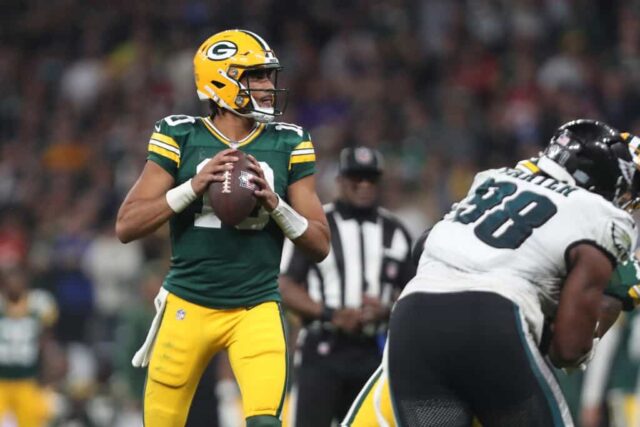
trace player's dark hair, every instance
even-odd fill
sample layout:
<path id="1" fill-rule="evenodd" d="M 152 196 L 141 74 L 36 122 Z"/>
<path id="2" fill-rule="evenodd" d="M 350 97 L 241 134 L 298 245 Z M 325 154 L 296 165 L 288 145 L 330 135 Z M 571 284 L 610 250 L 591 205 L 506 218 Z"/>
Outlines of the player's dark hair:
<path id="1" fill-rule="evenodd" d="M 220 107 L 212 100 L 210 99 L 208 100 L 209 104 L 209 108 L 211 113 L 210 116 L 212 119 L 219 113 L 219 109 Z"/>

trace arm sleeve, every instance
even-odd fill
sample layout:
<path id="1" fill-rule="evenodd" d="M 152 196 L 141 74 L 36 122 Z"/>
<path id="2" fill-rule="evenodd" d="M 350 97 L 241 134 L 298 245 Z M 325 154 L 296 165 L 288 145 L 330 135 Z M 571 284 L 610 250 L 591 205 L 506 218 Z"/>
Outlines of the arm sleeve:
<path id="1" fill-rule="evenodd" d="M 289 184 L 293 183 L 307 176 L 315 173 L 316 169 L 316 157 L 315 152 L 311 138 L 307 131 L 303 131 L 302 141 L 296 144 L 290 154 L 289 167 Z"/>

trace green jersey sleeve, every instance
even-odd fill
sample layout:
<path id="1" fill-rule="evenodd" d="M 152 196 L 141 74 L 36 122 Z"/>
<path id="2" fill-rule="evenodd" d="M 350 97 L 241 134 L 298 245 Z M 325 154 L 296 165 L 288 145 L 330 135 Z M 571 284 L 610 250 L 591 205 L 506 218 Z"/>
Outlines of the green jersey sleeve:
<path id="1" fill-rule="evenodd" d="M 296 144 L 290 154 L 289 171 L 289 184 L 293 183 L 307 176 L 315 173 L 316 169 L 315 165 L 316 161 L 315 151 L 309 134 L 306 130 L 302 130 L 302 141 Z"/>
<path id="2" fill-rule="evenodd" d="M 617 267 L 614 271 L 610 280 L 604 292 L 606 294 L 621 301 L 623 306 L 623 310 L 628 311 L 633 310 L 638 302 L 640 302 L 640 264 L 638 260 L 634 259 L 619 263 Z"/>
<path id="3" fill-rule="evenodd" d="M 147 159 L 153 161 L 159 165 L 174 177 L 176 176 L 180 164 L 181 156 L 181 144 L 182 136 L 191 131 L 195 122 L 195 118 L 190 116 L 182 115 L 172 115 L 164 118 L 156 123 L 148 144 L 148 154 Z"/>

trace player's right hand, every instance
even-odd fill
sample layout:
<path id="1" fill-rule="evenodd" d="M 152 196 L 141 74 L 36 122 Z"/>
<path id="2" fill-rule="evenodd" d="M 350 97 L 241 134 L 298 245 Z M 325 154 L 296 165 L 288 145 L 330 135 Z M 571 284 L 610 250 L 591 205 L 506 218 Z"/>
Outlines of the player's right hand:
<path id="1" fill-rule="evenodd" d="M 219 152 L 206 163 L 192 179 L 191 184 L 194 191 L 198 196 L 202 195 L 211 183 L 215 181 L 221 182 L 224 181 L 224 172 L 229 171 L 233 169 L 233 163 L 238 161 L 240 159 L 233 154 L 237 152 L 235 149 L 230 148 Z"/>

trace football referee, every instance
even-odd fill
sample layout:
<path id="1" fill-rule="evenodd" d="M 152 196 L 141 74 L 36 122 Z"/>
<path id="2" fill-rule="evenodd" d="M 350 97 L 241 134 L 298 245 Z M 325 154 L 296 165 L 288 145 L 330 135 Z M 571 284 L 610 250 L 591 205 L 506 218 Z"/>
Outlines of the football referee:
<path id="1" fill-rule="evenodd" d="M 327 427 L 343 418 L 360 389 L 381 361 L 381 347 L 391 306 L 396 297 L 415 271 L 410 259 L 411 245 L 409 233 L 396 217 L 386 210 L 378 206 L 382 173 L 382 157 L 379 151 L 364 147 L 342 149 L 340 154 L 338 183 L 339 195 L 337 201 L 324 206 L 331 231 L 331 249 L 327 259 L 317 264 L 306 258 L 303 253 L 291 245 L 285 248 L 280 285 L 284 305 L 302 317 L 304 325 L 298 336 L 295 364 L 294 386 L 290 398 L 289 427 Z"/>

